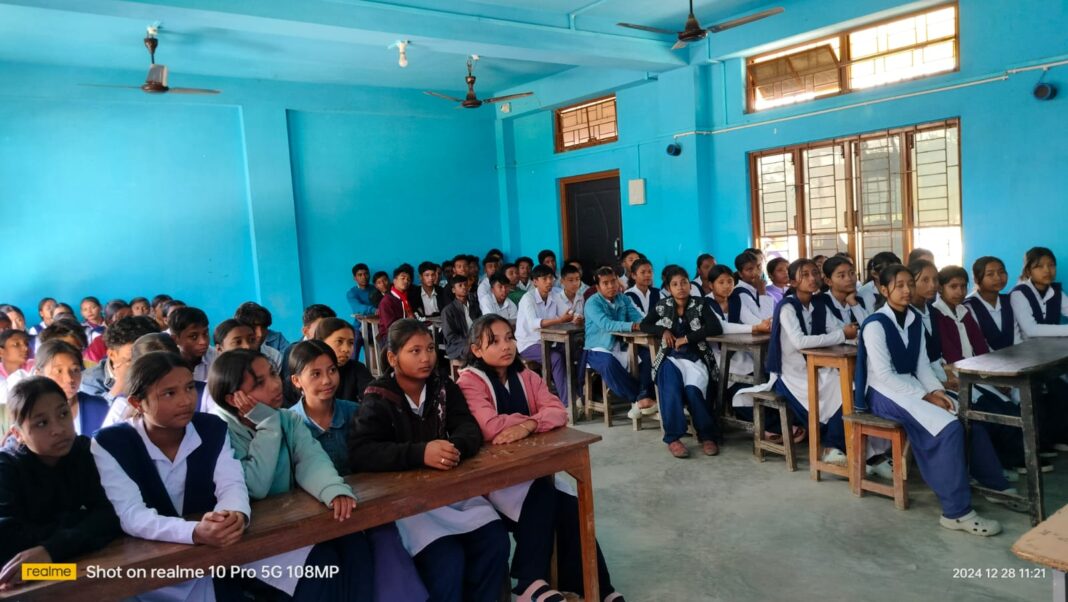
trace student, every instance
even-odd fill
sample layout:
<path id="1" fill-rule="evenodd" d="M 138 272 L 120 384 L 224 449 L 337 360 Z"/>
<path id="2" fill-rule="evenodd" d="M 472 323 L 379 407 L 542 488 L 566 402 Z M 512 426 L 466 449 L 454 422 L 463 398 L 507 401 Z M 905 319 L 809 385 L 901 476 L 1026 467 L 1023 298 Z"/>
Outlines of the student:
<path id="1" fill-rule="evenodd" d="M 142 336 L 135 341 L 131 349 L 131 362 L 148 353 L 155 352 L 166 352 L 180 355 L 180 352 L 172 337 L 165 333 L 150 333 Z M 135 416 L 137 411 L 129 404 L 124 391 L 115 397 L 103 422 L 101 428 L 125 421 Z M 206 392 L 206 383 L 194 381 L 199 399 L 197 412 L 209 412 L 214 407 L 214 403 Z M 128 378 L 128 368 L 125 374 Z"/>
<path id="2" fill-rule="evenodd" d="M 585 299 L 580 293 L 580 288 L 582 284 L 581 277 L 581 269 L 570 264 L 566 264 L 560 269 L 561 279 L 561 288 L 556 291 L 558 301 L 562 304 L 566 311 L 572 312 L 579 321 L 583 316 Z"/>
<path id="3" fill-rule="evenodd" d="M 202 383 L 207 381 L 209 368 L 216 356 L 216 350 L 210 347 L 208 337 L 208 319 L 205 313 L 200 309 L 191 307 L 180 307 L 172 312 L 168 318 L 168 330 L 178 347 L 183 358 L 188 364 L 194 375 L 194 380 Z"/>
<path id="4" fill-rule="evenodd" d="M 65 562 L 102 548 L 121 533 L 118 519 L 100 484 L 100 478 L 90 452 L 89 437 L 77 435 L 64 391 L 50 379 L 34 376 L 19 382 L 11 391 L 7 407 L 16 444 L 0 450 L 0 567 L 0 590 L 10 589 L 22 583 L 22 564 Z"/>
<path id="5" fill-rule="evenodd" d="M 0 331 L 9 330 L 14 330 L 12 320 L 4 313 L 0 310 Z"/>
<path id="6" fill-rule="evenodd" d="M 65 342 L 58 340 L 51 340 L 41 346 L 34 369 L 34 374 L 52 379 L 63 391 L 70 408 L 76 434 L 90 436 L 100 428 L 109 410 L 109 402 L 102 397 L 90 394 L 79 390 L 81 384 L 84 367 L 81 355 L 77 349 Z"/>
<path id="7" fill-rule="evenodd" d="M 106 344 L 106 355 L 100 363 L 87 370 L 81 380 L 80 390 L 85 393 L 105 399 L 110 404 L 117 396 L 122 394 L 125 383 L 126 372 L 132 360 L 132 348 L 135 341 L 143 335 L 158 331 L 155 320 L 146 316 L 135 317 L 131 316 L 117 320 L 107 330 L 103 338 Z"/>
<path id="8" fill-rule="evenodd" d="M 377 314 L 377 309 L 383 297 L 388 294 L 390 286 L 390 275 L 383 271 L 379 271 L 374 274 L 372 278 L 373 289 L 368 296 L 371 303 L 375 308 L 375 314 Z"/>
<path id="9" fill-rule="evenodd" d="M 854 264 L 847 258 L 837 255 L 824 262 L 822 270 L 823 282 L 829 286 L 828 290 L 816 296 L 813 301 L 825 304 L 828 312 L 828 320 L 832 318 L 837 329 L 848 323 L 861 325 L 870 313 L 865 301 L 857 293 L 857 284 Z"/>
<path id="10" fill-rule="evenodd" d="M 531 289 L 533 285 L 530 278 L 532 269 L 534 264 L 533 260 L 529 257 L 524 256 L 518 258 L 516 261 L 517 273 L 518 279 L 516 283 L 516 289 L 525 292 Z"/>
<path id="11" fill-rule="evenodd" d="M 930 262 L 931 264 L 935 264 L 935 258 L 933 252 L 924 248 L 914 248 L 908 255 L 906 265 L 911 265 L 914 261 L 924 260 Z"/>
<path id="12" fill-rule="evenodd" d="M 461 276 L 467 279 L 468 256 L 465 254 L 457 254 L 453 260 L 453 276 Z"/>
<path id="13" fill-rule="evenodd" d="M 829 328 L 826 305 L 811 302 L 818 293 L 822 279 L 816 270 L 815 263 L 808 259 L 800 259 L 789 264 L 788 272 L 795 295 L 786 296 L 775 309 L 766 363 L 767 370 L 771 375 L 770 383 L 740 391 L 739 396 L 744 405 L 751 405 L 750 393 L 772 389 L 786 398 L 797 420 L 807 426 L 809 418 L 809 387 L 807 365 L 801 350 L 844 343 L 857 337 L 858 325 L 850 323 L 840 328 Z M 818 374 L 817 392 L 819 399 L 820 442 L 824 447 L 821 461 L 842 466 L 847 464 L 845 435 L 842 417 L 842 393 L 837 369 L 821 368 Z"/>
<path id="14" fill-rule="evenodd" d="M 940 312 L 932 306 L 938 290 L 938 271 L 932 262 L 922 259 L 910 263 L 907 267 L 913 276 L 914 285 L 911 304 L 921 317 L 926 338 L 925 345 L 928 359 L 935 374 L 941 382 L 946 383 L 947 379 L 943 361 L 939 334 L 934 327 L 935 316 Z"/>
<path id="15" fill-rule="evenodd" d="M 509 282 L 509 288 L 510 292 L 515 289 L 516 284 L 518 281 L 518 270 L 515 264 L 509 263 L 505 263 L 500 266 L 499 271 L 506 277 Z"/>
<path id="16" fill-rule="evenodd" d="M 346 438 L 349 423 L 359 407 L 356 402 L 336 397 L 340 380 L 337 357 L 332 348 L 319 339 L 297 343 L 290 357 L 291 384 L 301 396 L 291 410 L 302 418 L 333 463 L 338 472 L 347 471 L 348 457 Z"/>
<path id="17" fill-rule="evenodd" d="M 856 382 L 855 411 L 865 411 L 869 408 L 875 415 L 901 423 L 905 429 L 922 476 L 938 497 L 943 509 L 939 522 L 944 528 L 985 536 L 995 535 L 1002 530 L 998 521 L 981 517 L 972 509 L 965 445 L 964 429 L 956 416 L 956 404 L 946 393 L 927 360 L 921 318 L 910 304 L 913 297 L 913 278 L 908 268 L 893 264 L 883 270 L 878 279 L 879 291 L 887 303 L 865 321 L 858 347 Z M 984 428 L 973 428 L 971 434 L 971 474 L 983 485 L 999 491 L 1011 491 Z"/>
<path id="18" fill-rule="evenodd" d="M 939 312 L 933 314 L 934 324 L 939 336 L 943 358 L 949 365 L 964 359 L 985 354 L 990 350 L 974 315 L 966 309 L 964 302 L 968 287 L 968 275 L 964 268 L 957 266 L 948 266 L 939 271 L 939 295 L 933 306 Z M 1002 466 L 1021 474 L 1026 474 L 1021 430 L 1014 427 L 992 423 L 981 423 L 982 427 L 986 429 L 997 453 Z M 976 385 L 972 392 L 972 408 L 980 411 L 1019 416 L 1020 412 L 1018 404 L 1008 395 L 997 388 L 985 385 Z M 1053 463 L 1043 458 L 1041 468 L 1045 473 L 1053 470 Z M 956 376 L 946 366 L 951 378 L 949 382 L 956 384 Z"/>
<path id="19" fill-rule="evenodd" d="M 716 263 L 715 257 L 707 253 L 702 253 L 697 257 L 695 274 L 691 282 L 691 296 L 698 297 L 704 297 L 711 293 L 711 283 L 708 279 L 708 272 Z M 633 282 L 633 270 L 631 279 Z"/>
<path id="20" fill-rule="evenodd" d="M 28 370 L 31 366 L 29 359 L 30 352 L 29 343 L 29 336 L 25 331 L 9 329 L 0 332 L 0 382 L 5 381 L 20 370 Z"/>
<path id="21" fill-rule="evenodd" d="M 281 352 L 290 344 L 282 333 L 270 329 L 273 319 L 269 309 L 249 300 L 238 307 L 233 318 L 252 327 L 257 338 L 257 347 L 278 369 L 281 364 Z"/>
<path id="22" fill-rule="evenodd" d="M 597 293 L 590 297 L 586 305 L 585 333 L 584 344 L 587 363 L 605 382 L 611 391 L 632 404 L 627 416 L 633 420 L 643 415 L 652 415 L 658 412 L 656 403 L 652 396 L 651 358 L 645 346 L 640 346 L 637 353 L 639 360 L 639 377 L 635 380 L 629 369 L 629 356 L 619 338 L 612 336 L 612 332 L 637 332 L 645 315 L 635 305 L 628 296 L 619 294 L 619 280 L 613 268 L 604 265 L 595 272 Z"/>
<path id="23" fill-rule="evenodd" d="M 509 283 L 506 277 L 502 274 L 497 274 L 492 279 L 489 298 L 480 299 L 480 313 L 483 315 L 494 314 L 502 316 L 506 319 L 514 322 L 517 318 L 518 308 L 515 303 L 508 298 L 509 288 Z"/>
<path id="24" fill-rule="evenodd" d="M 151 302 L 152 316 L 156 321 L 161 331 L 165 330 L 167 327 L 166 317 L 164 307 L 166 303 L 173 300 L 173 299 L 170 295 L 162 294 L 154 296 Z"/>
<path id="25" fill-rule="evenodd" d="M 323 304 L 312 304 L 303 309 L 302 318 L 301 341 L 315 339 L 314 333 L 319 323 L 324 319 L 338 317 L 333 309 Z M 291 395 L 292 387 L 287 385 L 289 376 L 288 371 L 288 361 L 289 355 L 295 343 L 291 343 L 283 352 L 280 372 L 285 386 L 287 407 L 297 398 Z M 360 335 L 360 325 L 354 321 L 350 326 L 350 330 L 354 333 L 353 344 L 349 350 L 352 358 L 358 358 L 363 339 Z"/>
<path id="26" fill-rule="evenodd" d="M 492 300 L 493 295 L 491 289 L 493 285 L 492 280 L 498 271 L 500 264 L 500 259 L 494 255 L 487 255 L 483 261 L 485 276 L 479 281 L 477 291 L 477 298 L 481 305 Z"/>
<path id="27" fill-rule="evenodd" d="M 484 442 L 495 445 L 506 445 L 527 437 L 536 432 L 547 432 L 567 425 L 567 410 L 534 371 L 526 369 L 518 354 L 512 325 L 499 315 L 485 315 L 472 325 L 467 366 L 461 371 L 457 382 L 482 433 Z M 549 587 L 550 567 L 555 546 L 558 559 L 560 589 L 583 594 L 577 501 L 568 486 L 563 490 L 555 486 L 553 477 L 544 477 L 491 493 L 486 497 L 503 516 L 516 541 L 516 550 L 513 556 L 511 576 L 518 581 L 513 591 L 522 600 L 549 600 L 563 602 L 562 593 Z M 614 590 L 603 555 L 598 545 L 597 553 L 600 588 L 605 601 L 619 602 L 624 598 Z"/>
<path id="28" fill-rule="evenodd" d="M 444 297 L 444 290 L 437 286 L 437 276 L 438 266 L 431 262 L 424 262 L 419 265 L 420 284 L 417 295 L 412 293 L 408 295 L 413 314 L 425 317 L 438 316 L 445 304 Z"/>
<path id="29" fill-rule="evenodd" d="M 215 347 L 216 355 L 235 349 L 256 349 L 256 334 L 251 326 L 235 319 L 231 318 L 219 323 L 213 331 L 213 342 Z"/>
<path id="30" fill-rule="evenodd" d="M 132 419 L 101 429 L 93 438 L 91 449 L 106 494 L 114 508 L 124 532 L 133 537 L 184 544 L 204 544 L 223 548 L 240 540 L 250 517 L 249 499 L 240 463 L 235 459 L 225 424 L 215 416 L 195 412 L 197 396 L 193 375 L 182 356 L 156 352 L 139 357 L 131 364 L 127 388 L 129 404 L 138 412 Z M 137 597 L 142 600 L 229 600 L 238 596 L 232 583 L 207 577 L 166 587 Z M 200 516 L 200 520 L 186 520 L 184 516 Z"/>
<path id="31" fill-rule="evenodd" d="M 52 317 L 54 321 L 63 317 L 77 322 L 74 316 L 72 307 L 66 303 L 61 302 L 56 304 L 52 312 Z"/>
<path id="32" fill-rule="evenodd" d="M 448 281 L 454 274 L 454 259 L 447 259 L 441 263 L 441 272 L 439 275 L 439 285 L 448 290 Z"/>
<path id="33" fill-rule="evenodd" d="M 281 382 L 277 372 L 263 354 L 257 350 L 233 350 L 220 355 L 212 367 L 208 389 L 217 404 L 212 413 L 225 423 L 251 499 L 259 499 L 289 491 L 298 486 L 323 503 L 338 521 L 348 520 L 356 505 L 356 497 L 334 468 L 330 458 L 303 423 L 303 418 L 294 412 L 280 409 L 283 400 Z M 335 579 L 260 579 L 296 599 L 315 600 L 318 595 L 334 600 L 373 600 L 373 561 L 369 540 L 362 531 L 311 546 L 306 546 L 256 563 L 265 565 L 300 566 L 338 566 L 342 569 Z M 297 354 L 302 346 L 323 344 L 303 342 L 293 351 Z"/>
<path id="34" fill-rule="evenodd" d="M 446 357 L 451 360 L 462 360 L 466 352 L 468 334 L 471 323 L 482 315 L 477 302 L 468 298 L 468 288 L 466 276 L 454 276 L 450 281 L 453 300 L 442 312 L 442 333 L 446 347 Z"/>
<path id="35" fill-rule="evenodd" d="M 425 325 L 414 319 L 402 319 L 392 325 L 388 334 L 387 369 L 385 376 L 376 380 L 369 386 L 352 427 L 349 442 L 349 459 L 352 472 L 402 471 L 426 467 L 439 470 L 450 470 L 477 453 L 481 445 L 482 435 L 460 389 L 435 370 L 437 355 L 431 334 Z M 507 533 L 495 509 L 484 497 L 479 496 L 397 521 L 405 547 L 412 556 L 432 601 L 497 602 L 506 575 L 509 546 Z M 454 280 L 466 282 L 466 276 L 454 276 Z"/>
<path id="36" fill-rule="evenodd" d="M 538 253 L 538 263 L 547 267 L 552 271 L 554 275 L 557 273 L 557 260 L 555 252 L 548 249 L 544 249 Z"/>
<path id="37" fill-rule="evenodd" d="M 737 273 L 737 283 L 730 296 L 728 318 L 730 322 L 751 324 L 772 318 L 775 306 L 773 299 L 766 292 L 766 285 L 761 276 L 761 261 L 759 256 L 748 250 L 736 256 L 734 263 Z"/>
<path id="38" fill-rule="evenodd" d="M 106 331 L 118 320 L 127 317 L 132 316 L 132 311 L 127 303 L 122 300 L 112 300 L 105 306 L 104 313 L 104 323 L 105 329 L 103 334 L 106 335 Z M 89 346 L 85 351 L 85 359 L 92 362 L 99 362 L 107 357 L 107 346 L 105 342 L 105 336 L 102 335 L 91 341 Z"/>
<path id="39" fill-rule="evenodd" d="M 817 254 L 811 259 L 815 262 L 820 273 L 823 273 L 823 267 L 827 259 L 827 255 Z"/>
<path id="40" fill-rule="evenodd" d="M 523 297 L 519 305 L 516 327 L 516 336 L 522 359 L 542 362 L 542 344 L 540 335 L 541 327 L 574 322 L 575 312 L 566 310 L 553 293 L 555 278 L 553 271 L 546 265 L 539 265 L 534 268 L 531 273 L 534 290 Z M 567 382 L 563 351 L 560 344 L 554 344 L 549 353 L 554 384 L 561 400 L 567 406 L 569 398 L 569 386 Z"/>
<path id="41" fill-rule="evenodd" d="M 102 307 L 100 302 L 95 296 L 88 296 L 83 298 L 80 304 L 80 312 L 83 318 L 82 325 L 91 344 L 98 337 L 102 335 L 105 329 L 102 313 Z"/>
<path id="42" fill-rule="evenodd" d="M 879 275 L 887 266 L 895 264 L 901 264 L 900 258 L 892 252 L 888 251 L 884 251 L 876 254 L 866 263 L 866 276 L 865 281 L 857 290 L 857 294 L 859 298 L 863 299 L 865 306 L 874 311 L 877 305 L 879 295 L 877 281 Z"/>
<path id="43" fill-rule="evenodd" d="M 661 348 L 653 361 L 652 375 L 657 387 L 662 425 L 664 432 L 663 440 L 672 455 L 677 458 L 689 458 L 689 452 L 680 439 L 687 433 L 687 423 L 683 406 L 688 406 L 703 453 L 711 457 L 719 453 L 718 442 L 720 435 L 710 394 L 714 389 L 718 371 L 712 350 L 706 341 L 707 337 L 722 334 L 722 328 L 703 298 L 690 297 L 689 276 L 681 266 L 671 265 L 664 269 L 663 274 L 670 296 L 661 299 L 641 322 L 640 329 L 661 339 Z"/>
<path id="44" fill-rule="evenodd" d="M 172 312 L 179 308 L 188 306 L 184 301 L 177 299 L 171 299 L 173 300 L 166 301 L 163 305 L 163 314 L 165 322 Z"/>
<path id="45" fill-rule="evenodd" d="M 781 257 L 777 257 L 769 261 L 766 268 L 769 283 L 766 287 L 766 292 L 776 304 L 781 301 L 787 290 L 789 283 L 788 269 L 789 261 Z"/>
<path id="46" fill-rule="evenodd" d="M 369 370 L 363 363 L 352 357 L 352 351 L 355 339 L 355 332 L 351 325 L 344 321 L 337 318 L 326 318 L 320 321 L 313 335 L 313 340 L 321 341 L 332 349 L 337 360 L 339 375 L 339 386 L 337 390 L 337 396 L 342 399 L 358 402 L 362 399 L 364 389 L 373 379 Z M 291 377 L 295 376 L 287 367 L 287 372 Z"/>
<path id="47" fill-rule="evenodd" d="M 469 290 L 473 296 L 478 288 L 480 275 L 479 258 L 474 255 L 466 255 L 466 274 Z M 477 295 L 475 300 L 477 301 Z"/>
<path id="48" fill-rule="evenodd" d="M 0 306 L 0 313 L 4 314 L 9 320 L 11 323 L 11 328 L 22 331 L 26 331 L 26 325 L 25 316 L 19 308 L 9 304 Z"/>
<path id="49" fill-rule="evenodd" d="M 394 322 L 400 319 L 409 318 L 415 316 L 409 299 L 413 268 L 408 264 L 403 264 L 394 269 L 392 285 L 389 291 L 382 299 L 378 307 L 379 325 L 378 340 L 379 348 L 384 349 L 389 326 Z"/>
<path id="50" fill-rule="evenodd" d="M 49 297 L 45 297 L 40 300 L 38 304 L 38 314 L 41 320 L 38 324 L 29 328 L 26 332 L 32 337 L 37 337 L 46 328 L 52 324 L 52 314 L 57 304 L 56 299 Z"/>
<path id="51" fill-rule="evenodd" d="M 88 343 L 84 330 L 79 323 L 70 318 L 62 318 L 55 321 L 41 332 L 37 338 L 38 347 L 48 341 L 57 339 L 65 341 L 80 350 L 84 351 Z"/>
<path id="52" fill-rule="evenodd" d="M 990 350 L 998 350 L 1020 342 L 1022 338 L 1018 324 L 1015 320 L 1009 294 L 1001 294 L 1007 283 L 1008 278 L 1004 264 L 1000 259 L 990 256 L 983 256 L 976 260 L 972 266 L 976 289 L 963 301 L 974 315 Z"/>
<path id="53" fill-rule="evenodd" d="M 634 304 L 644 317 L 648 315 L 659 300 L 667 294 L 653 285 L 653 267 L 650 261 L 644 258 L 639 258 L 631 263 L 630 270 L 630 280 L 635 284 L 624 292 Z M 691 286 L 691 296 L 696 287 Z M 704 295 L 696 295 L 699 297 Z"/>
<path id="54" fill-rule="evenodd" d="M 152 311 L 148 299 L 144 297 L 136 297 L 130 300 L 131 315 L 136 316 L 152 316 Z"/>
<path id="55" fill-rule="evenodd" d="M 346 294 L 346 298 L 352 314 L 358 316 L 373 316 L 377 311 L 377 304 L 372 303 L 370 297 L 374 289 L 369 285 L 370 277 L 370 271 L 368 266 L 363 263 L 357 263 L 351 268 L 354 286 L 349 289 Z"/>

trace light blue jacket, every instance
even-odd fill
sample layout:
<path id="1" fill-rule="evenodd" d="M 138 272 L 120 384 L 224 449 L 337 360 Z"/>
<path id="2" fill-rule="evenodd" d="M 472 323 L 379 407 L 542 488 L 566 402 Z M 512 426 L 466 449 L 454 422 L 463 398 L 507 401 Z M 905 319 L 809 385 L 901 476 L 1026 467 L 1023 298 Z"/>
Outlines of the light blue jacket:
<path id="1" fill-rule="evenodd" d="M 609 302 L 601 293 L 596 293 L 586 301 L 584 310 L 585 314 L 585 349 L 592 349 L 596 348 L 611 349 L 615 340 L 611 333 L 616 332 L 630 332 L 632 323 L 640 323 L 644 317 L 642 313 L 626 295 L 622 293 L 617 294 L 613 300 Z"/>

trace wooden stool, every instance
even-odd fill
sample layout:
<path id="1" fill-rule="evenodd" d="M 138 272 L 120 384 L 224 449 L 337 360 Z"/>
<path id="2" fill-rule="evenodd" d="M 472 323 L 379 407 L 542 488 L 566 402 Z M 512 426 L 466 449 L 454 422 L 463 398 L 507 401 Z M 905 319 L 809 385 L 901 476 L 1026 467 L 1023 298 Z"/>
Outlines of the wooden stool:
<path id="1" fill-rule="evenodd" d="M 869 491 L 893 498 L 895 507 L 904 511 L 908 506 L 908 500 L 905 451 L 907 440 L 904 428 L 897 422 L 868 413 L 847 415 L 842 418 L 853 425 L 851 436 L 851 444 L 853 451 L 849 459 L 850 465 L 850 481 L 854 495 L 861 497 L 864 491 Z M 865 454 L 867 437 L 873 437 L 890 440 L 892 447 L 893 486 L 865 478 Z"/>
<path id="2" fill-rule="evenodd" d="M 584 380 L 585 416 L 586 420 L 591 420 L 594 412 L 603 413 L 605 425 L 611 428 L 614 408 L 612 407 L 609 389 L 606 381 L 591 368 L 587 367 L 585 371 Z M 595 395 L 596 388 L 594 384 L 595 379 L 600 381 L 600 395 Z"/>
<path id="3" fill-rule="evenodd" d="M 787 468 L 791 471 L 796 471 L 796 459 L 793 439 L 791 431 L 792 419 L 787 400 L 782 396 L 772 391 L 757 393 L 753 395 L 753 414 L 754 454 L 760 462 L 764 462 L 764 452 L 767 451 L 785 456 Z M 765 426 L 764 409 L 778 410 L 783 433 L 782 437 L 783 442 L 778 444 L 764 438 Z"/>

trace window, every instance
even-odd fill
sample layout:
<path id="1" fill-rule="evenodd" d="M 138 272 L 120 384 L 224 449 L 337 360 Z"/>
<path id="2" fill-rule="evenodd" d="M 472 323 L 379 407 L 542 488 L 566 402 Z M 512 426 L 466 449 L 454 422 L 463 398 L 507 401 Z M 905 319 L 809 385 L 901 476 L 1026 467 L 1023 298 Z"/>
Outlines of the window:
<path id="1" fill-rule="evenodd" d="M 555 141 L 556 153 L 603 144 L 615 141 L 618 137 L 615 96 L 606 97 L 555 110 Z"/>
<path id="2" fill-rule="evenodd" d="M 747 86 L 750 112 L 831 95 L 845 93 L 954 70 L 958 64 L 957 5 L 950 5 L 844 32 L 832 37 L 751 58 L 747 66 Z"/>
<path id="3" fill-rule="evenodd" d="M 861 265 L 880 251 L 892 251 L 902 257 L 914 246 L 932 249 L 940 266 L 962 262 L 959 144 L 959 122 L 950 121 L 760 152 L 751 154 L 751 170 L 755 242 L 767 255 L 791 258 L 849 252 Z"/>

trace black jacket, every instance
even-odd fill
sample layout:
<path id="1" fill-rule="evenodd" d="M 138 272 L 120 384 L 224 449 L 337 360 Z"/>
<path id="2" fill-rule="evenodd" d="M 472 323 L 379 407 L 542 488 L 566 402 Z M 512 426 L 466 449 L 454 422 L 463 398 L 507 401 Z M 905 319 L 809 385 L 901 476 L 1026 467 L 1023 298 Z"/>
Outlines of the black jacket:
<path id="1" fill-rule="evenodd" d="M 441 314 L 442 322 L 442 333 L 445 341 L 446 355 L 449 359 L 463 359 L 466 354 L 468 334 L 468 326 L 465 316 L 464 305 L 455 300 L 444 308 Z M 469 295 L 467 303 L 472 321 L 482 316 L 478 302 Z"/>
<path id="2" fill-rule="evenodd" d="M 78 435 L 70 452 L 54 466 L 47 466 L 23 444 L 0 450 L 0 564 L 5 564 L 17 553 L 39 545 L 44 546 L 56 563 L 102 548 L 121 533 L 120 523 L 100 482 L 100 477 L 90 451 L 90 438 Z"/>
<path id="3" fill-rule="evenodd" d="M 447 305 L 451 298 L 447 299 L 445 293 L 445 289 L 438 286 L 434 287 L 438 307 L 436 312 L 427 314 L 423 308 L 422 289 L 421 284 L 408 289 L 409 301 L 413 313 L 427 317 L 440 315 L 443 308 Z"/>
<path id="4" fill-rule="evenodd" d="M 450 380 L 433 373 L 426 383 L 427 393 L 421 418 L 412 411 L 404 394 L 392 375 L 375 380 L 366 389 L 358 412 L 350 428 L 349 439 L 349 459 L 352 472 L 383 472 L 408 470 L 424 466 L 424 453 L 427 442 L 443 438 L 457 447 L 462 459 L 470 458 L 478 452 L 482 442 L 482 434 L 478 424 L 470 412 L 462 391 Z"/>

